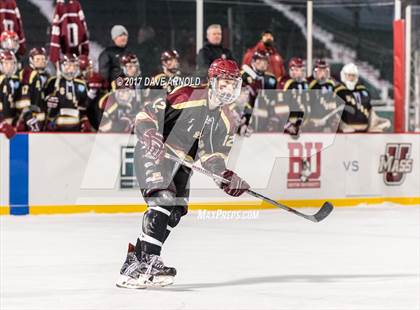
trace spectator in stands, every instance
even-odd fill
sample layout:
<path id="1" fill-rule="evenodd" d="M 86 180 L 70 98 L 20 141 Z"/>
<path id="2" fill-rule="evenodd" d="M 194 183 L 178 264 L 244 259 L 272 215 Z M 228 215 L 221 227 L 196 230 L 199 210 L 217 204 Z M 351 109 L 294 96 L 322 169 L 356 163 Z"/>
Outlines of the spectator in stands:
<path id="1" fill-rule="evenodd" d="M 250 66 L 252 61 L 252 57 L 256 51 L 258 51 L 264 54 L 267 53 L 269 54 L 269 65 L 267 71 L 273 74 L 278 80 L 285 76 L 285 71 L 283 59 L 278 52 L 274 46 L 274 38 L 273 33 L 269 30 L 265 30 L 261 35 L 261 40 L 253 47 L 248 49 L 243 58 L 242 65 L 246 65 Z"/>
<path id="2" fill-rule="evenodd" d="M 200 50 L 197 57 L 197 64 L 198 76 L 203 77 L 207 76 L 207 71 L 211 63 L 216 59 L 220 58 L 233 59 L 232 54 L 230 50 L 222 46 L 222 30 L 221 25 L 217 24 L 211 24 L 207 29 L 207 41 L 204 45 Z"/>
<path id="3" fill-rule="evenodd" d="M 120 25 L 114 25 L 111 30 L 111 37 L 114 44 L 111 46 L 109 46 L 103 50 L 99 57 L 99 71 L 101 75 L 108 83 L 108 85 L 111 85 L 111 81 L 115 80 L 119 76 L 121 72 L 119 57 L 125 53 L 128 40 L 128 31 L 124 26 Z"/>

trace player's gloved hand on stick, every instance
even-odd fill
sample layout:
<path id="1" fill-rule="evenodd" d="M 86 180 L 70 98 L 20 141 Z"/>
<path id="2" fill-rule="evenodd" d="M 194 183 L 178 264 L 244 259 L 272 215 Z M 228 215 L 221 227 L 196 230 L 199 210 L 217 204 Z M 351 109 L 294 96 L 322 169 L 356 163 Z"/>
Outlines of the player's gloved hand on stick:
<path id="1" fill-rule="evenodd" d="M 298 136 L 300 131 L 300 121 L 299 123 L 287 122 L 284 127 L 284 133 L 288 134 L 292 136 Z"/>
<path id="2" fill-rule="evenodd" d="M 142 143 L 145 148 L 146 154 L 146 156 L 154 160 L 162 159 L 164 157 L 165 153 L 165 147 L 163 141 L 163 137 L 155 128 L 151 128 L 146 131 L 143 135 L 139 137 L 140 142 Z"/>
<path id="3" fill-rule="evenodd" d="M 291 112 L 291 114 L 288 121 L 287 122 L 284 127 L 284 133 L 289 134 L 292 138 L 296 139 L 299 138 L 302 122 L 303 124 L 303 112 L 297 111 L 299 112 Z"/>
<path id="4" fill-rule="evenodd" d="M 222 173 L 222 177 L 230 181 L 228 184 L 224 183 L 218 183 L 219 187 L 225 191 L 228 195 L 232 196 L 237 197 L 241 195 L 247 190 L 250 188 L 249 184 L 238 176 L 236 173 L 228 169 L 227 169 Z"/>
<path id="5" fill-rule="evenodd" d="M 8 139 L 9 139 L 13 138 L 16 133 L 16 131 L 13 126 L 8 123 L 4 121 L 0 123 L 0 133 L 4 133 Z"/>

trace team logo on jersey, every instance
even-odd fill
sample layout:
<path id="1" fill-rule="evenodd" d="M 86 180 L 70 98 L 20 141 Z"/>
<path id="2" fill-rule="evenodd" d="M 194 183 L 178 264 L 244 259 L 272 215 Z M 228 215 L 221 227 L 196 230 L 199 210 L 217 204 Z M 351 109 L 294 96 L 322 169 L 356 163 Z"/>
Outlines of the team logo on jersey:
<path id="1" fill-rule="evenodd" d="M 321 184 L 320 178 L 321 176 L 321 157 L 322 143 L 316 142 L 317 143 L 307 142 L 303 143 L 293 142 L 288 144 L 289 152 L 289 170 L 287 176 L 287 188 L 320 188 Z"/>
<path id="2" fill-rule="evenodd" d="M 412 145 L 409 143 L 387 143 L 385 151 L 385 155 L 381 155 L 380 158 L 378 173 L 383 174 L 384 182 L 387 185 L 400 185 L 404 182 L 406 174 L 410 173 L 412 171 L 413 163 L 413 159 L 410 158 L 411 154 Z"/>
<path id="3" fill-rule="evenodd" d="M 134 166 L 134 147 L 130 146 L 122 146 L 121 149 L 121 158 L 120 181 L 120 189 L 129 189 L 138 188 L 138 183 L 135 175 Z"/>

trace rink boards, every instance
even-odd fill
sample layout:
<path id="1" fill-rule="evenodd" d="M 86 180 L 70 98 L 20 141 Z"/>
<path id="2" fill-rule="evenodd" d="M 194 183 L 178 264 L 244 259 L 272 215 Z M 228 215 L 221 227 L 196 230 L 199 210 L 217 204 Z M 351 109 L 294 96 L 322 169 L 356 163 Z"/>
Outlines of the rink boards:
<path id="1" fill-rule="evenodd" d="M 303 135 L 297 140 L 278 134 L 256 134 L 251 137 L 236 140 L 229 158 L 229 166 L 250 183 L 251 187 L 263 194 L 296 207 L 319 206 L 326 200 L 330 200 L 337 206 L 353 206 L 365 203 L 393 202 L 404 205 L 420 204 L 420 174 L 419 170 L 420 150 L 420 134 L 368 134 L 334 135 L 329 134 Z M 0 135 L 0 198 L 0 214 L 39 214 L 97 212 L 140 212 L 145 210 L 145 204 L 138 191 L 133 168 L 133 146 L 136 140 L 132 136 L 116 134 L 19 134 L 9 142 L 4 136 Z M 230 197 L 216 187 L 210 178 L 195 173 L 191 179 L 190 209 L 255 209 L 272 207 L 245 195 L 238 198 Z"/>

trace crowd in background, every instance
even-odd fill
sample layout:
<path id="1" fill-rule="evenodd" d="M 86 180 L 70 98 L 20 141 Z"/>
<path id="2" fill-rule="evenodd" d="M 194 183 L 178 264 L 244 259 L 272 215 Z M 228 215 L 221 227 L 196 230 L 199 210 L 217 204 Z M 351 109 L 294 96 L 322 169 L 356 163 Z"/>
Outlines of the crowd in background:
<path id="1" fill-rule="evenodd" d="M 90 59 L 88 32 L 82 9 L 78 0 L 58 1 L 54 13 L 49 47 L 32 47 L 26 55 L 25 37 L 19 11 L 14 0 L 1 1 L 0 19 L 0 131 L 11 137 L 17 132 L 36 132 L 43 131 L 64 132 L 132 132 L 136 115 L 145 104 L 153 103 L 157 96 L 164 96 L 183 84 L 185 74 L 180 66 L 180 55 L 173 49 L 152 51 L 158 65 L 142 62 L 142 55 L 137 55 L 126 48 L 130 36 L 124 25 L 114 25 L 109 32 L 113 43 L 102 51 L 98 59 Z M 313 72 L 306 72 L 305 63 L 299 56 L 291 58 L 286 64 L 274 46 L 275 34 L 266 29 L 254 46 L 248 49 L 241 60 L 235 59 L 242 66 L 242 94 L 238 103 L 253 132 L 280 132 L 288 119 L 296 113 L 303 113 L 303 129 L 312 132 L 353 132 L 380 131 L 391 125 L 387 121 L 376 116 L 371 105 L 369 92 L 360 80 L 356 64 L 346 64 L 341 71 L 340 77 L 335 79 L 331 76 L 328 62 L 323 59 L 316 59 Z M 232 53 L 222 45 L 222 26 L 214 24 L 207 27 L 206 42 L 197 55 L 195 78 L 201 84 L 206 83 L 207 70 L 212 62 L 219 58 L 233 59 Z M 155 72 L 150 76 L 144 76 L 142 68 L 147 66 L 147 72 Z M 97 62 L 97 72 L 93 63 Z"/>

